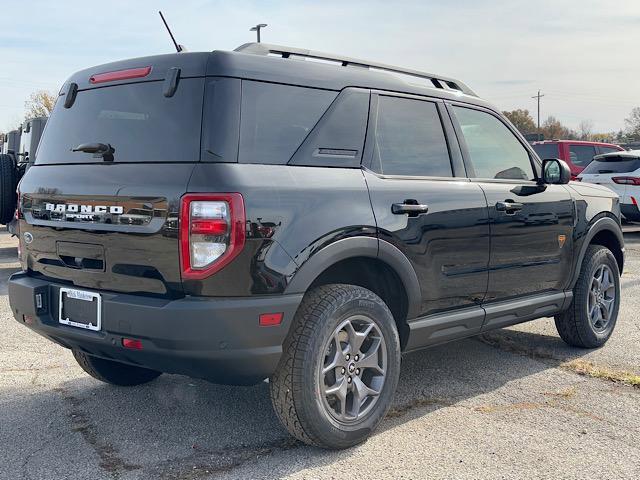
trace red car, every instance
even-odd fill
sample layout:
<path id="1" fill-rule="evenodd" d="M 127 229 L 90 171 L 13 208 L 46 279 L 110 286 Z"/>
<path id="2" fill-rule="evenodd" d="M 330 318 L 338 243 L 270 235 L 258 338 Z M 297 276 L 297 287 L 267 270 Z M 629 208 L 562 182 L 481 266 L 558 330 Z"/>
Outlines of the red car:
<path id="1" fill-rule="evenodd" d="M 540 159 L 557 158 L 564 160 L 570 167 L 572 176 L 575 179 L 592 160 L 595 155 L 620 151 L 625 151 L 622 147 L 612 144 L 597 142 L 570 140 L 550 140 L 546 141 L 533 142 L 532 146 L 540 158 Z"/>

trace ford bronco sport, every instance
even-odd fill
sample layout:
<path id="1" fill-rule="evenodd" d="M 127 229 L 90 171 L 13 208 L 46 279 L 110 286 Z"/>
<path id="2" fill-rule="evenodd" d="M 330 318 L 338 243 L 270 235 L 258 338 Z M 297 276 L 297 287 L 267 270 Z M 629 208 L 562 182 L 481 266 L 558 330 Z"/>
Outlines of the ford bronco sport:
<path id="1" fill-rule="evenodd" d="M 605 343 L 616 326 L 624 252 L 618 197 L 604 187 L 569 182 L 570 170 L 561 159 L 541 160 L 505 118 L 458 79 L 305 50 L 250 43 L 232 52 L 182 53 L 127 60 L 83 70 L 65 82 L 43 136 L 35 163 L 18 185 L 22 271 L 10 277 L 10 306 L 17 321 L 72 351 L 81 368 L 97 379 L 116 385 L 139 385 L 169 372 L 230 384 L 255 384 L 268 378 L 274 411 L 290 433 L 305 443 L 342 449 L 365 440 L 386 415 L 398 381 L 402 353 L 542 317 L 554 317 L 560 335 L 568 344 L 592 349 Z"/>

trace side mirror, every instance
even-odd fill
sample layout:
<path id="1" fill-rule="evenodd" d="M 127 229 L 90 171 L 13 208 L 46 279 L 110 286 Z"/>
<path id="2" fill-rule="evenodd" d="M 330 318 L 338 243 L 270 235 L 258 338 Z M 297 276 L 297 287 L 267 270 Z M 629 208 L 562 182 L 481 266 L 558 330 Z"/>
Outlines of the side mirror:
<path id="1" fill-rule="evenodd" d="M 567 163 L 559 159 L 544 159 L 542 166 L 542 183 L 547 184 L 568 184 L 571 179 L 571 171 Z"/>

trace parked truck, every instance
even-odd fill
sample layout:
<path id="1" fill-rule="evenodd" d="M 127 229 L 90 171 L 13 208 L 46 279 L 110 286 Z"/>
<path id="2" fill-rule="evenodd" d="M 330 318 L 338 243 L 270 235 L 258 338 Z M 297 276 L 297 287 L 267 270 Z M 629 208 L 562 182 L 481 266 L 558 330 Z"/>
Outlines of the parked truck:
<path id="1" fill-rule="evenodd" d="M 0 224 L 8 224 L 13 220 L 17 202 L 16 188 L 24 173 L 35 160 L 35 156 L 40 139 L 47 121 L 47 117 L 38 117 L 24 122 L 18 129 L 8 132 L 0 154 Z"/>

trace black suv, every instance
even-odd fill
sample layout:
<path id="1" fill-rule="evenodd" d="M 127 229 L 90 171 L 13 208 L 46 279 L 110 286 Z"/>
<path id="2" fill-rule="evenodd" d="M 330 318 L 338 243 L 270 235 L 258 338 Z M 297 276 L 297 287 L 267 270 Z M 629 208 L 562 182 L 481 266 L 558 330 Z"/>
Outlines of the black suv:
<path id="1" fill-rule="evenodd" d="M 249 43 L 232 52 L 183 53 L 126 60 L 81 71 L 67 80 L 43 135 L 36 161 L 19 184 L 20 247 L 23 271 L 10 277 L 10 304 L 16 320 L 71 351 L 80 365 L 94 378 L 117 385 L 140 385 L 167 371 L 229 384 L 254 384 L 268 378 L 275 412 L 292 435 L 309 444 L 341 449 L 362 441 L 375 429 L 389 408 L 398 380 L 402 353 L 542 317 L 555 316 L 559 333 L 568 344 L 590 348 L 603 345 L 614 330 L 619 307 L 624 250 L 618 197 L 604 187 L 569 182 L 570 172 L 564 161 L 542 161 L 506 119 L 459 80 L 300 49 Z"/>

